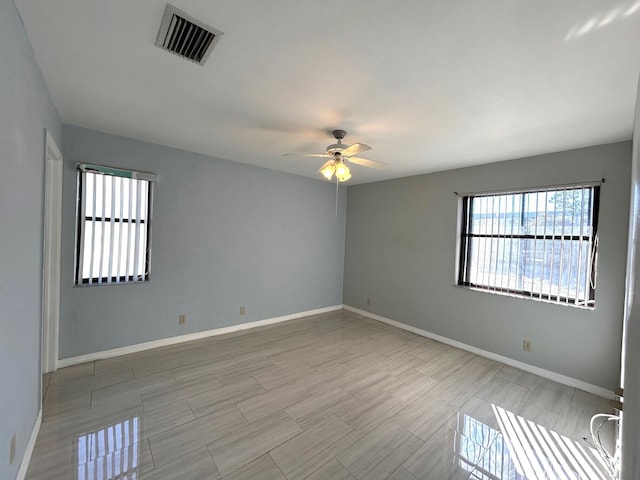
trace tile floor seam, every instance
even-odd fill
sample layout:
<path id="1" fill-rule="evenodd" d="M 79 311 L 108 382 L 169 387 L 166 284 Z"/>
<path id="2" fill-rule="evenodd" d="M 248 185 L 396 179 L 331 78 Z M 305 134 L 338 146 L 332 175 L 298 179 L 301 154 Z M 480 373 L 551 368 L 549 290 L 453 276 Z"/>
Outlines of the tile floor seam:
<path id="1" fill-rule="evenodd" d="M 268 451 L 260 455 L 255 459 L 251 460 L 232 471 L 227 473 L 223 478 L 233 474 L 234 473 L 243 468 L 248 464 L 264 455 L 268 454 L 277 448 L 281 445 L 297 437 L 305 432 L 299 424 L 289 417 L 291 421 L 292 421 L 302 430 L 293 436 L 282 441 L 278 444 L 269 449 Z M 221 473 L 217 463 L 216 463 L 212 453 L 209 446 L 217 441 L 213 441 L 205 446 L 213 460 L 219 473 Z M 278 468 L 286 479 L 287 477 L 280 469 L 280 468 L 274 459 L 274 463 Z"/>
<path id="2" fill-rule="evenodd" d="M 247 423 L 249 425 L 251 425 L 252 421 L 251 423 L 242 412 L 238 406 L 237 404 L 241 402 L 236 402 L 232 404 L 234 407 L 242 417 Z M 252 398 L 251 396 L 250 398 Z"/>
<path id="3" fill-rule="evenodd" d="M 153 451 L 151 448 L 150 441 L 149 437 L 146 437 L 145 440 L 149 449 L 150 454 L 152 463 L 154 468 L 150 471 L 155 471 L 157 468 L 155 460 L 153 456 Z"/>
<path id="4" fill-rule="evenodd" d="M 195 420 L 197 418 L 193 409 L 193 407 L 189 401 L 189 398 L 186 398 L 185 401 L 186 401 L 188 406 Z"/>
<path id="5" fill-rule="evenodd" d="M 339 454 L 337 454 L 330 460 L 335 460 L 348 472 L 353 476 L 356 478 L 357 478 L 353 472 L 345 465 L 342 462 L 339 458 L 338 459 Z M 340 453 L 342 453 L 341 451 Z"/>
<path id="6" fill-rule="evenodd" d="M 218 468 L 217 464 L 216 464 L 214 459 L 208 447 L 209 446 L 206 446 L 204 447 L 207 452 L 208 455 L 211 459 L 214 464 L 215 465 L 217 470 Z M 218 471 L 218 473 L 220 473 L 219 470 Z"/>
<path id="7" fill-rule="evenodd" d="M 95 388 L 90 389 L 90 392 L 93 394 L 95 391 L 107 388 L 116 386 L 117 385 L 121 385 L 127 382 L 138 380 L 140 379 L 133 377 L 131 379 L 127 379 L 122 381 L 112 383 Z"/>
<path id="8" fill-rule="evenodd" d="M 272 461 L 273 463 L 280 472 L 285 479 L 286 479 L 290 478 L 286 475 L 285 474 L 277 463 L 269 453 L 275 449 L 271 449 L 267 454 Z"/>
<path id="9" fill-rule="evenodd" d="M 169 369 L 174 380 L 177 384 L 181 383 L 176 377 L 174 372 L 175 368 L 181 368 L 179 367 L 176 367 Z"/>
<path id="10" fill-rule="evenodd" d="M 216 468 L 221 479 L 234 472 L 230 472 L 228 475 L 223 476 L 218 465 L 213 457 L 212 453 L 210 450 L 208 445 L 205 445 L 205 450 L 206 450 L 209 457 Z M 244 467 L 244 465 L 241 467 L 240 468 Z"/>

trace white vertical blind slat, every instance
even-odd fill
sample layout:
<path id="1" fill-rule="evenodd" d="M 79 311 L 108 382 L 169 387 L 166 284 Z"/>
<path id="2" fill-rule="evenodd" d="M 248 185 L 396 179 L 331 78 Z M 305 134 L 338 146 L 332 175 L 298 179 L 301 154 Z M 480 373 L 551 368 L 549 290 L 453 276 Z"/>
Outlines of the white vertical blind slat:
<path id="1" fill-rule="evenodd" d="M 522 287 L 523 283 L 522 276 L 523 278 L 523 273 L 521 267 L 521 260 L 520 256 L 521 248 L 521 239 L 517 237 L 516 264 L 516 283 L 515 288 L 516 290 Z M 524 204 L 524 195 L 519 193 L 519 213 L 517 233 L 520 236 L 523 232 L 523 228 Z"/>
<path id="2" fill-rule="evenodd" d="M 574 261 L 574 243 L 576 242 L 569 240 L 569 256 L 566 286 L 566 303 L 570 299 L 572 273 Z M 570 232 L 570 236 L 573 236 L 575 233 L 575 194 L 576 190 L 569 190 L 570 199 L 569 200 L 569 205 L 571 209 Z"/>
<path id="3" fill-rule="evenodd" d="M 561 288 L 563 276 L 564 271 L 563 271 L 565 251 L 565 214 L 566 210 L 564 207 L 566 204 L 566 189 L 562 189 L 562 203 L 563 207 L 562 212 L 561 232 L 560 255 L 559 278 L 557 289 L 557 295 L 556 302 L 559 303 L 561 302 Z"/>
<path id="4" fill-rule="evenodd" d="M 467 198 L 467 204 L 465 225 L 470 226 L 472 219 L 472 200 Z M 464 278 L 471 278 L 472 265 L 466 265 L 466 259 L 471 257 L 468 254 L 463 261 L 465 264 L 465 275 L 468 275 Z M 468 251 L 472 251 L 473 247 L 473 239 L 469 237 L 466 237 Z"/>
<path id="5" fill-rule="evenodd" d="M 555 252 L 556 240 L 552 240 L 551 247 L 551 254 L 550 277 L 550 281 L 548 295 L 547 301 L 551 301 L 553 281 L 554 268 L 555 260 Z M 553 218 L 552 233 L 555 237 L 556 229 L 557 215 L 555 207 L 556 204 L 555 201 L 557 193 L 553 196 L 554 200 L 554 205 Z"/>
<path id="6" fill-rule="evenodd" d="M 575 298 L 580 299 L 582 298 L 586 301 L 588 297 L 584 291 L 585 295 L 582 295 L 581 282 L 582 269 L 581 268 L 582 264 L 583 252 L 583 243 L 582 239 L 584 234 L 584 199 L 585 189 L 580 189 L 579 217 L 579 232 L 580 240 L 578 243 L 578 268 L 576 281 L 576 285 Z"/>
<path id="7" fill-rule="evenodd" d="M 505 236 L 503 240 L 502 254 L 501 263 L 501 288 L 505 288 L 504 282 L 506 277 L 507 283 L 506 289 L 508 287 L 508 278 L 509 271 L 505 262 L 506 256 L 507 244 L 508 240 L 506 236 L 508 228 L 508 224 L 507 207 L 508 197 L 503 196 L 504 202 L 504 206 L 503 213 L 504 211 L 503 226 L 503 232 L 502 232 Z"/>
<path id="8" fill-rule="evenodd" d="M 137 283 L 139 276 L 139 267 L 140 245 L 139 241 L 140 237 L 140 228 L 141 206 L 141 181 L 136 181 L 136 206 L 135 229 L 134 254 L 133 275 L 133 281 Z"/>
<path id="9" fill-rule="evenodd" d="M 79 185 L 81 196 L 79 203 L 79 218 L 80 230 L 79 234 L 78 259 L 77 258 L 78 264 L 76 274 L 78 278 L 78 283 L 82 283 L 82 279 L 84 275 L 84 249 L 86 225 L 86 201 L 84 201 L 84 197 L 86 197 L 86 183 L 87 181 L 85 172 L 80 172 L 80 181 Z"/>
<path id="10" fill-rule="evenodd" d="M 588 253 L 588 269 L 585 276 L 585 291 L 588 297 L 591 285 L 591 273 L 595 267 L 593 266 L 594 256 L 593 252 L 594 250 L 595 234 L 593 230 L 593 223 L 591 223 L 591 227 L 590 231 L 587 251 Z M 589 204 L 589 211 L 591 222 L 595 215 L 594 210 L 594 192 L 592 189 L 590 193 Z"/>
<path id="11" fill-rule="evenodd" d="M 530 286 L 529 290 L 533 292 L 535 290 L 536 274 L 535 276 L 536 266 L 537 242 L 536 236 L 537 234 L 537 197 L 532 194 L 527 195 L 528 201 L 528 215 L 534 215 L 528 221 L 528 228 L 531 228 L 531 221 L 533 221 L 533 232 L 534 238 L 532 241 L 533 245 L 533 249 L 530 248 L 528 254 L 530 255 L 529 259 L 531 268 Z M 531 247 L 530 243 L 529 247 Z"/>
<path id="12" fill-rule="evenodd" d="M 119 178 L 120 188 L 120 200 L 119 207 L 120 205 L 119 216 L 120 221 L 119 224 L 119 232 L 118 247 L 117 266 L 116 283 L 120 283 L 122 277 L 126 272 L 122 271 L 123 243 L 123 233 L 125 226 L 125 222 L 123 221 L 124 215 L 124 206 L 125 178 Z"/>
<path id="13" fill-rule="evenodd" d="M 105 249 L 105 229 L 106 225 L 105 218 L 107 213 L 106 209 L 107 197 L 107 175 L 101 175 L 102 179 L 102 204 L 101 202 L 102 211 L 100 217 L 101 238 L 100 239 L 100 255 L 98 267 L 98 283 L 101 284 L 103 283 L 103 265 Z"/>
<path id="14" fill-rule="evenodd" d="M 487 264 L 486 260 L 487 256 L 486 252 L 487 248 L 487 243 L 486 238 L 482 238 L 483 248 L 483 254 L 482 259 L 483 263 L 482 268 L 482 283 L 483 285 L 487 284 L 486 279 L 486 270 Z M 485 221 L 480 224 L 483 226 L 484 233 L 487 233 L 488 231 L 486 223 L 486 218 L 489 212 L 488 205 L 488 201 L 483 201 L 483 207 L 484 213 L 483 217 Z"/>
<path id="15" fill-rule="evenodd" d="M 133 215 L 133 206 L 132 202 L 133 196 L 133 181 L 129 180 L 128 212 L 127 233 L 127 245 L 126 262 L 125 273 L 127 282 L 132 280 L 130 273 L 131 238 L 131 223 Z"/>
<path id="16" fill-rule="evenodd" d="M 513 242 L 514 241 L 513 232 L 515 222 L 516 218 L 515 199 L 516 195 L 511 195 L 511 221 L 509 227 L 509 235 L 510 233 L 509 242 L 509 252 L 507 270 L 507 276 L 508 274 L 507 283 L 507 288 L 511 288 L 511 280 L 512 276 L 511 272 L 512 266 Z"/>
<path id="17" fill-rule="evenodd" d="M 476 254 L 474 258 L 475 260 L 476 272 L 475 277 L 472 282 L 476 284 L 480 283 L 479 275 L 480 273 L 480 268 L 479 266 L 480 262 L 480 258 L 478 257 L 480 250 L 480 240 L 476 238 L 477 239 L 471 239 L 472 242 L 475 242 L 475 252 L 471 252 Z M 480 210 L 480 206 L 480 202 L 473 198 L 469 200 L 472 202 L 474 206 L 473 211 L 474 213 Z M 468 225 L 472 225 L 471 223 Z"/>
<path id="18" fill-rule="evenodd" d="M 545 269 L 547 257 L 547 242 L 546 237 L 547 233 L 548 213 L 548 192 L 544 192 L 544 207 L 543 222 L 544 220 L 542 236 L 545 238 L 542 242 L 542 264 L 541 285 L 538 297 L 541 299 L 543 295 L 545 282 Z M 549 286 L 551 283 L 549 281 Z"/>
<path id="19" fill-rule="evenodd" d="M 490 221 L 491 229 L 490 233 L 491 235 L 489 253 L 489 282 L 493 285 L 495 291 L 496 285 L 496 275 L 494 261 L 494 241 L 495 217 L 495 206 L 496 196 L 493 196 L 492 201 L 490 216 Z M 493 274 L 493 279 L 491 278 Z"/>
<path id="20" fill-rule="evenodd" d="M 147 268 L 146 261 L 148 253 L 148 244 L 147 233 L 149 220 L 148 215 L 149 210 L 148 205 L 149 194 L 148 196 L 149 183 L 141 180 L 141 185 L 142 189 L 141 194 L 141 209 L 140 207 L 141 215 L 140 236 L 139 245 L 140 251 L 139 266 L 139 270 L 143 280 L 147 278 L 148 273 Z"/>
<path id="21" fill-rule="evenodd" d="M 115 213 L 116 205 L 116 178 L 112 178 L 111 183 L 111 208 L 109 213 L 110 221 L 110 238 L 109 247 L 108 266 L 108 270 L 107 275 L 108 283 L 112 283 L 113 271 L 114 244 L 115 230 L 115 221 L 116 211 Z"/>
<path id="22" fill-rule="evenodd" d="M 91 174 L 93 182 L 93 207 L 91 213 L 91 233 L 92 231 L 91 245 L 89 261 L 89 276 L 88 283 L 91 284 L 93 283 L 94 269 L 94 259 L 95 237 L 95 229 L 96 211 L 97 189 L 97 177 L 95 174 Z"/>

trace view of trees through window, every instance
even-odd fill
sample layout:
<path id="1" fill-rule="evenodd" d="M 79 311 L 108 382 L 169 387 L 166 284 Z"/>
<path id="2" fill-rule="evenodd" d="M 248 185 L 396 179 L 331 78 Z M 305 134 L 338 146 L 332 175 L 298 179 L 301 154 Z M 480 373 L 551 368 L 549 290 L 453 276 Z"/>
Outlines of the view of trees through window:
<path id="1" fill-rule="evenodd" d="M 460 284 L 535 297 L 548 300 L 586 305 L 592 305 L 594 300 L 594 270 L 597 242 L 596 231 L 599 188 L 590 185 L 551 190 L 470 196 L 464 197 Z"/>

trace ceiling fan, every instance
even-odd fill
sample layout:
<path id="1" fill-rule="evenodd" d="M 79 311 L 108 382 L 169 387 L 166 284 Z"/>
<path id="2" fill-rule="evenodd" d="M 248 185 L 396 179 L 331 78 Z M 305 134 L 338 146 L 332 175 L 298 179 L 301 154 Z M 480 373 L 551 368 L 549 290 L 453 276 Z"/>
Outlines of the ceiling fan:
<path id="1" fill-rule="evenodd" d="M 331 180 L 334 174 L 339 182 L 343 182 L 349 180 L 352 176 L 346 162 L 377 169 L 381 169 L 386 167 L 386 163 L 366 159 L 354 156 L 360 153 L 371 150 L 370 146 L 361 143 L 357 143 L 350 145 L 343 144 L 342 141 L 347 132 L 344 130 L 333 130 L 332 133 L 338 143 L 328 145 L 324 154 L 284 154 L 287 155 L 297 155 L 313 157 L 320 157 L 331 158 L 326 163 L 322 165 L 318 171 L 328 180 Z"/>

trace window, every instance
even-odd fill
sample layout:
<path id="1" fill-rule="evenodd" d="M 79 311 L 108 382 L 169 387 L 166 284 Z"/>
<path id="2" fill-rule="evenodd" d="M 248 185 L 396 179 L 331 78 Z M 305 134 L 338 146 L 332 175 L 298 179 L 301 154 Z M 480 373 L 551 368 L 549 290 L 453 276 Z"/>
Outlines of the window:
<path id="1" fill-rule="evenodd" d="M 145 282 L 149 280 L 150 255 L 151 251 L 151 220 L 153 193 L 153 186 L 156 179 L 156 175 L 87 164 L 78 164 L 77 169 L 78 188 L 77 193 L 77 229 L 75 275 L 75 285 L 94 285 Z"/>
<path id="2" fill-rule="evenodd" d="M 598 237 L 597 230 L 600 185 L 577 185 L 559 188 L 499 193 L 463 195 L 462 200 L 462 226 L 458 284 L 491 291 L 530 297 L 553 302 L 593 307 L 595 300 L 595 272 Z"/>

